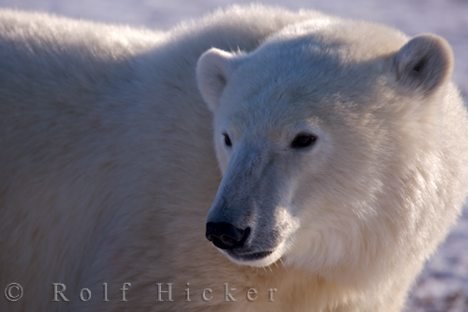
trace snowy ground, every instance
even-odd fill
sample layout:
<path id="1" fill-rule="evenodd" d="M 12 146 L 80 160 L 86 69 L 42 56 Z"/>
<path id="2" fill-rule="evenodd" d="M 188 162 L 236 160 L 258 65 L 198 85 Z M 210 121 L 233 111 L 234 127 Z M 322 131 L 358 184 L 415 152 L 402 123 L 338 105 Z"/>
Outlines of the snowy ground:
<path id="1" fill-rule="evenodd" d="M 342 16 L 377 21 L 396 27 L 412 35 L 424 32 L 433 32 L 445 37 L 454 48 L 456 60 L 455 78 L 465 96 L 468 96 L 468 0 L 400 0 L 386 1 L 356 0 L 352 1 L 342 0 L 300 0 L 296 1 L 276 0 L 263 3 L 276 4 L 295 9 L 304 8 L 311 8 Z M 69 16 L 101 21 L 122 23 L 166 29 L 185 19 L 200 16 L 212 9 L 234 3 L 230 0 L 139 0 L 0 0 L 0 6 L 51 12 Z M 468 312 L 468 207 L 466 207 L 462 217 L 438 252 L 427 264 L 425 270 L 416 283 L 409 300 L 408 311 L 415 312 Z M 236 3 L 244 3 L 247 1 L 236 1 Z"/>

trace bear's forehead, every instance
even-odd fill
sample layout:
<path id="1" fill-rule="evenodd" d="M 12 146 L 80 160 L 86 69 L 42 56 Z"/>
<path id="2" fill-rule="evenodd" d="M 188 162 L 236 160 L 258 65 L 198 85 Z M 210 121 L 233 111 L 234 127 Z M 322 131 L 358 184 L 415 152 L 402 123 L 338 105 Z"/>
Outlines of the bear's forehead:
<path id="1" fill-rule="evenodd" d="M 318 84 L 307 86 L 293 83 L 286 85 L 279 80 L 267 85 L 250 85 L 245 93 L 237 91 L 237 97 L 231 97 L 222 104 L 221 114 L 223 119 L 244 128 L 257 129 L 261 132 L 266 131 L 281 132 L 285 129 L 293 127 L 302 122 L 320 127 L 324 124 L 346 124 L 345 119 L 352 115 L 363 115 L 367 111 L 371 109 L 371 105 L 379 101 L 378 91 L 373 86 L 356 88 L 341 87 L 338 83 L 325 90 Z"/>
<path id="2" fill-rule="evenodd" d="M 382 65 L 392 55 L 397 52 L 406 40 L 404 35 L 391 29 L 367 23 L 332 23 L 331 26 L 308 32 L 308 26 L 302 33 L 300 25 L 293 28 L 293 32 L 284 31 L 269 39 L 256 50 L 243 58 L 233 80 L 238 80 L 234 83 L 238 89 L 247 89 L 242 94 L 246 95 L 258 92 L 270 85 L 276 85 L 283 93 L 284 89 L 289 89 L 293 94 L 302 94 L 296 90 L 302 88 L 309 93 L 311 88 L 319 89 L 324 94 L 337 91 L 344 92 L 343 88 L 357 89 L 367 84 L 366 80 L 381 73 Z"/>
<path id="3" fill-rule="evenodd" d="M 293 116 L 305 119 L 317 117 L 322 120 L 327 119 L 334 121 L 340 118 L 340 111 L 346 116 L 348 110 L 361 112 L 380 101 L 381 83 L 386 69 L 385 64 L 389 59 L 404 43 L 406 38 L 403 34 L 381 26 L 362 22 L 355 23 L 331 23 L 327 26 L 310 31 L 310 27 L 304 29 L 296 25 L 292 32 L 288 30 L 269 39 L 255 51 L 245 56 L 226 87 L 224 99 L 226 113 L 232 118 L 256 123 L 268 119 L 270 124 L 288 123 L 286 116 Z"/>
<path id="4" fill-rule="evenodd" d="M 249 113 L 253 110 L 276 110 L 280 112 L 286 109 L 294 108 L 300 110 L 326 110 L 331 103 L 338 101 L 346 102 L 350 99 L 357 100 L 364 95 L 368 97 L 374 92 L 376 79 L 381 73 L 381 59 L 364 62 L 347 62 L 341 56 L 330 53 L 313 52 L 292 57 L 287 57 L 281 54 L 264 57 L 258 54 L 258 59 L 253 58 L 247 61 L 233 76 L 225 91 L 225 98 L 235 103 L 239 110 Z M 295 55 L 294 51 L 289 51 L 285 55 Z"/>

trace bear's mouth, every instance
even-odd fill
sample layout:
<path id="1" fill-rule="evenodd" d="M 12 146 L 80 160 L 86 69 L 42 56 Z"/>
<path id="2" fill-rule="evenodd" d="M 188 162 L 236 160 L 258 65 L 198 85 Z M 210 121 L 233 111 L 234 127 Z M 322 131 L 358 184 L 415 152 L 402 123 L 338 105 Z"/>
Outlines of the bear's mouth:
<path id="1" fill-rule="evenodd" d="M 263 250 L 257 251 L 252 250 L 251 248 L 224 250 L 217 248 L 221 253 L 234 263 L 245 266 L 260 267 L 265 267 L 269 266 L 279 260 L 283 256 L 285 251 L 284 247 L 284 243 L 282 243 L 272 249 Z"/>
<path id="2" fill-rule="evenodd" d="M 229 253 L 227 254 L 238 261 L 253 261 L 262 259 L 267 257 L 273 253 L 272 251 L 264 251 L 249 253 L 240 253 L 230 250 L 225 252 Z"/>

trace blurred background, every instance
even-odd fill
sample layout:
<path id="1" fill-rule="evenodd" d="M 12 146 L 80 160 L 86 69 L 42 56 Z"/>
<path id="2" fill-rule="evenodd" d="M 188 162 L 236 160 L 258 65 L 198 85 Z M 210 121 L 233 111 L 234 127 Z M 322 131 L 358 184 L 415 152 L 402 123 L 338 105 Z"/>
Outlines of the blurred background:
<path id="1" fill-rule="evenodd" d="M 351 1 L 345 0 L 275 0 L 258 2 L 295 9 L 315 9 L 331 14 L 380 22 L 393 26 L 411 35 L 427 32 L 433 32 L 446 38 L 453 47 L 456 61 L 455 70 L 455 78 L 466 100 L 468 93 L 468 0 L 397 0 L 387 1 L 355 0 Z M 162 30 L 168 29 L 186 19 L 199 17 L 214 9 L 236 3 L 248 3 L 253 1 L 212 0 L 57 0 L 0 0 L 0 7 L 16 8 L 24 10 L 49 12 L 76 18 L 146 27 Z M 468 312 L 468 207 L 465 207 L 464 213 L 445 242 L 427 264 L 424 271 L 413 287 L 408 303 L 408 312 Z"/>

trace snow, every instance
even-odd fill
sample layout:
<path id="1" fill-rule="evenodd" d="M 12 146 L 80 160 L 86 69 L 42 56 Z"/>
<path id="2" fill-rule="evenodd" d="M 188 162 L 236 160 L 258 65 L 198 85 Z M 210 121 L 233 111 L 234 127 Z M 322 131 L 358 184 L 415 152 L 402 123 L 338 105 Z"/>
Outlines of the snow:
<path id="1" fill-rule="evenodd" d="M 464 96 L 468 95 L 468 0 L 414 0 L 410 1 L 400 0 L 386 1 L 356 0 L 352 1 L 342 0 L 277 0 L 262 2 L 279 5 L 294 9 L 306 8 L 314 9 L 341 16 L 382 22 L 400 29 L 411 35 L 426 32 L 433 32 L 446 38 L 451 44 L 454 50 L 456 61 L 455 78 Z M 198 1 L 176 0 L 79 0 L 0 0 L 0 6 L 20 9 L 51 12 L 72 17 L 108 22 L 144 26 L 161 29 L 166 29 L 185 19 L 198 17 L 213 9 L 235 3 L 229 0 L 202 0 Z M 415 284 L 408 301 L 408 312 L 468 312 L 468 205 L 461 218 L 444 243 L 426 265 L 425 269 Z M 238 1 L 236 3 L 244 3 L 252 1 Z"/>

